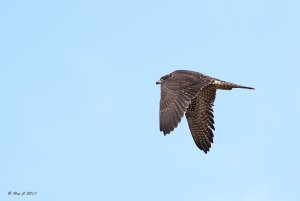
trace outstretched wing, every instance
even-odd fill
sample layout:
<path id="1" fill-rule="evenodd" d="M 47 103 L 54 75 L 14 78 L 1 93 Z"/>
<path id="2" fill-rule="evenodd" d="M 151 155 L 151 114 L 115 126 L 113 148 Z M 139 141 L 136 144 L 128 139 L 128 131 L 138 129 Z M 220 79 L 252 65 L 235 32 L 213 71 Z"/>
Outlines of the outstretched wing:
<path id="1" fill-rule="evenodd" d="M 194 140 L 198 148 L 202 150 L 206 153 L 208 152 L 213 142 L 214 133 L 213 135 L 214 125 L 214 121 L 213 108 L 216 93 L 216 89 L 211 85 L 207 85 L 209 86 L 204 87 L 192 101 L 187 110 L 186 116 L 191 133 Z"/>
<path id="2" fill-rule="evenodd" d="M 172 77 L 164 81 L 161 85 L 160 113 L 160 130 L 164 132 L 165 135 L 168 134 L 176 128 L 180 122 L 189 105 L 191 101 L 198 93 L 205 86 L 211 81 L 204 79 L 199 79 L 199 75 L 183 75 L 179 73 L 172 76 Z"/>

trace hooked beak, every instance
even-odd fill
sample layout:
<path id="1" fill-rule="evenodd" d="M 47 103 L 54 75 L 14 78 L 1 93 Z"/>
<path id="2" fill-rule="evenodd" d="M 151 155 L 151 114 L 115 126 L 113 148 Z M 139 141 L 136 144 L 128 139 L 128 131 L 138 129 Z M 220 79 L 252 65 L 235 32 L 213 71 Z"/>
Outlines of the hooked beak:
<path id="1" fill-rule="evenodd" d="M 161 80 L 160 80 L 155 83 L 157 84 L 161 84 Z"/>

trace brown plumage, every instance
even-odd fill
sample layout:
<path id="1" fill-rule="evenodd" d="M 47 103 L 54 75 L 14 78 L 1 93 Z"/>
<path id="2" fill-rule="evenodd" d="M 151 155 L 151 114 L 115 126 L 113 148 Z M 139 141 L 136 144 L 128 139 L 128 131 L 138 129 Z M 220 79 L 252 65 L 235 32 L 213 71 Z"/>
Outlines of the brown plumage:
<path id="1" fill-rule="evenodd" d="M 254 89 L 254 88 L 239 85 L 224 81 L 196 72 L 185 70 L 178 70 L 162 77 L 156 84 L 161 84 L 160 115 L 160 131 L 163 131 L 164 135 L 168 134 L 175 129 L 185 113 L 192 136 L 198 148 L 202 150 L 206 153 L 209 151 L 214 136 L 213 132 L 214 128 L 213 109 L 212 109 L 217 89 L 230 90 L 233 88 L 237 88 Z"/>

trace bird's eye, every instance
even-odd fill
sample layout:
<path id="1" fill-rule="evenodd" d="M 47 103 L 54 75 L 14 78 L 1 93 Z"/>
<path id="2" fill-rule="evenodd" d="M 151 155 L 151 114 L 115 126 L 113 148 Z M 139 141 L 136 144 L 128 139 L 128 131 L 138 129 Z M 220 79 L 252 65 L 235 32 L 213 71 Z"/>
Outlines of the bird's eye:
<path id="1" fill-rule="evenodd" d="M 161 81 L 168 79 L 170 76 L 170 75 L 171 74 L 166 75 L 160 78 L 160 82 Z"/>

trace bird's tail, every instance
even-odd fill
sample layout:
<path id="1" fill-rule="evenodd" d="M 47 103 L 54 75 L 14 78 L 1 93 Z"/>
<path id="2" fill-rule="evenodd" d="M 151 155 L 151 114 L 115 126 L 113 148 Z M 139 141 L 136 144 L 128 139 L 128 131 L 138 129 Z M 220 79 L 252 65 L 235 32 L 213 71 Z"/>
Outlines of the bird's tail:
<path id="1" fill-rule="evenodd" d="M 216 80 L 215 79 L 214 84 L 217 88 L 217 89 L 230 90 L 234 88 L 240 88 L 249 89 L 253 89 L 251 90 L 255 89 L 255 88 L 244 86 L 228 82 L 227 82 L 220 80 Z"/>

